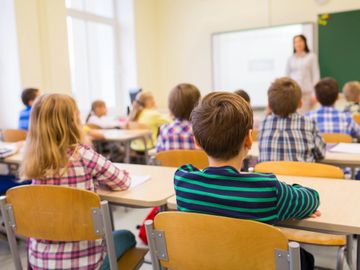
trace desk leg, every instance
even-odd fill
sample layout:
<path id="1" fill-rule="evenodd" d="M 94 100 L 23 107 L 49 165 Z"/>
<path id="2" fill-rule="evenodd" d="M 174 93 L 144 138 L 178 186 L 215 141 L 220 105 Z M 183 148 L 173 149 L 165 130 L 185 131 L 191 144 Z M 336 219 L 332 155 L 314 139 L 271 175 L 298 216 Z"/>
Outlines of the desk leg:
<path id="1" fill-rule="evenodd" d="M 356 269 L 359 270 L 360 270 L 360 235 L 357 235 L 357 243 L 356 258 Z"/>
<path id="2" fill-rule="evenodd" d="M 114 217 L 114 206 L 110 204 L 109 203 L 110 218 L 110 219 L 112 230 L 113 231 L 115 230 Z"/>
<path id="3" fill-rule="evenodd" d="M 125 157 L 124 159 L 125 163 L 130 163 L 130 147 L 131 141 L 127 141 L 125 144 Z"/>

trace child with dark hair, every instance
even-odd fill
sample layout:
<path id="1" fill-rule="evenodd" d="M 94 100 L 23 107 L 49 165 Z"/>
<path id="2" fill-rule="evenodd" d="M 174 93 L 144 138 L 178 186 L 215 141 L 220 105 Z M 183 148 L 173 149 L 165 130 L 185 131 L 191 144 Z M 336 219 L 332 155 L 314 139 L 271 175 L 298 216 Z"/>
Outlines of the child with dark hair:
<path id="1" fill-rule="evenodd" d="M 19 123 L 18 128 L 24 130 L 28 130 L 29 128 L 29 122 L 32 105 L 35 100 L 40 94 L 40 93 L 39 89 L 35 88 L 27 88 L 25 89 L 24 89 L 21 95 L 21 99 L 25 107 L 20 113 L 19 119 Z"/>

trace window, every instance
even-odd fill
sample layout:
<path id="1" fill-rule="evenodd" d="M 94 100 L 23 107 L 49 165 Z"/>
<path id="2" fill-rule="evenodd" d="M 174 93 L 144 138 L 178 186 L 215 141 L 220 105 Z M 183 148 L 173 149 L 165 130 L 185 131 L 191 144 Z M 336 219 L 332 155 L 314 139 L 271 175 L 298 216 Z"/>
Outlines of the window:
<path id="1" fill-rule="evenodd" d="M 113 0 L 66 0 L 66 5 L 68 12 L 67 22 L 72 86 L 72 92 L 78 103 L 81 111 L 88 111 L 92 101 L 98 99 L 104 100 L 109 108 L 113 108 L 117 105 L 119 97 L 119 92 L 117 79 L 118 55 L 117 23 L 115 1 Z"/>

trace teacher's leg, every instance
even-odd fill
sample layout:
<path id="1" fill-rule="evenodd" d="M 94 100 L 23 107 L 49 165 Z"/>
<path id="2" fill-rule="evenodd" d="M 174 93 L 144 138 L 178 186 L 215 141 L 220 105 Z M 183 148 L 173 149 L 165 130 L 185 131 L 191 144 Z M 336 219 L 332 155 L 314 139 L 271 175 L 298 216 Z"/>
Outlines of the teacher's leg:
<path id="1" fill-rule="evenodd" d="M 314 92 L 302 92 L 302 107 L 297 111 L 302 115 L 312 110 L 314 106 L 313 93 Z"/>

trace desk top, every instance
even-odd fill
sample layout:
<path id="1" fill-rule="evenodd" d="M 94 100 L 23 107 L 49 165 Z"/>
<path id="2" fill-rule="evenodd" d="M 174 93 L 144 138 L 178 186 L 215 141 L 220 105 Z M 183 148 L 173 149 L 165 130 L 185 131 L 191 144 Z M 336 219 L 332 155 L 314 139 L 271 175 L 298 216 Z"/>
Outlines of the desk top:
<path id="1" fill-rule="evenodd" d="M 128 141 L 140 138 L 146 137 L 151 135 L 151 131 L 146 129 L 133 129 L 129 130 L 123 129 L 105 129 L 103 130 L 99 130 L 99 132 L 103 133 L 104 137 L 106 141 Z"/>
<path id="2" fill-rule="evenodd" d="M 128 170 L 130 174 L 139 175 L 149 175 L 151 179 L 136 187 L 125 191 L 118 191 L 98 190 L 98 194 L 104 199 L 112 203 L 137 207 L 152 207 L 166 205 L 167 199 L 175 194 L 173 183 L 174 174 L 177 168 L 173 168 L 156 166 L 137 165 L 127 164 L 116 164 L 119 168 Z"/>
<path id="3" fill-rule="evenodd" d="M 347 166 L 351 167 L 358 166 L 360 167 L 360 155 L 358 154 L 343 153 L 339 153 L 331 152 L 327 151 L 324 160 L 320 161 L 322 163 L 330 164 L 338 166 Z M 253 143 L 252 147 L 248 154 L 248 156 L 255 157 L 256 159 L 259 155 L 259 144 L 257 141 Z"/>
<path id="4" fill-rule="evenodd" d="M 289 184 L 297 183 L 298 184 L 316 189 L 320 195 L 320 205 L 321 217 L 315 218 L 309 218 L 301 220 L 291 220 L 284 222 L 284 225 L 295 228 L 310 230 L 328 232 L 346 233 L 351 234 L 360 234 L 360 213 L 358 209 L 360 194 L 360 181 L 350 180 L 339 180 L 319 178 L 313 178 L 289 176 L 278 176 L 278 179 Z M 168 199 L 167 204 L 168 208 L 173 210 L 176 209 L 176 198 L 174 196 Z"/>

